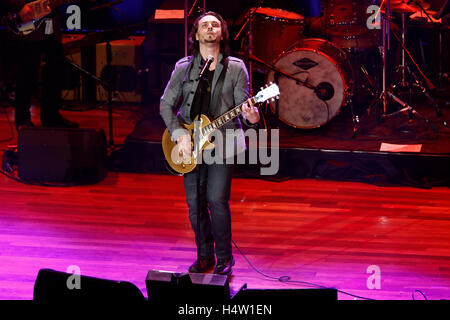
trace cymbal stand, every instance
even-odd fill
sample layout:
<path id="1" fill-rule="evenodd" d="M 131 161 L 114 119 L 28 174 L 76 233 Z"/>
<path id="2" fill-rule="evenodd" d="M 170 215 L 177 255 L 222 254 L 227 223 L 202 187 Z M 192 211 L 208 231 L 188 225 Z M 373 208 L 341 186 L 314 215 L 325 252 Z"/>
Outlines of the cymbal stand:
<path id="1" fill-rule="evenodd" d="M 402 46 L 401 55 L 401 65 L 398 66 L 398 70 L 400 70 L 401 76 L 400 84 L 399 85 L 404 88 L 405 88 L 409 85 L 406 81 L 406 62 L 405 51 L 403 47 Z M 406 42 L 406 13 L 402 11 L 401 16 L 401 28 L 402 32 L 401 37 L 401 43 L 404 45 Z M 397 85 L 392 86 L 395 88 L 396 86 Z"/>
<path id="2" fill-rule="evenodd" d="M 442 114 L 438 104 L 428 91 L 427 87 L 431 90 L 435 90 L 435 87 L 422 71 L 407 48 L 405 44 L 405 35 L 406 31 L 405 26 L 405 15 L 406 14 L 402 13 L 402 33 L 401 40 L 398 36 L 393 30 L 392 33 L 401 46 L 402 48 L 402 63 L 399 67 L 401 74 L 401 79 L 399 84 L 391 86 L 394 88 L 398 86 L 405 88 L 409 88 L 410 97 L 412 94 L 411 85 L 419 89 L 431 103 L 435 109 L 437 116 L 441 118 Z M 428 86 L 424 86 L 422 81 L 420 81 L 416 74 L 411 69 L 406 61 L 406 55 L 418 71 Z M 409 84 L 406 79 L 406 73 L 407 71 L 413 83 Z"/>
<path id="3" fill-rule="evenodd" d="M 397 97 L 393 92 L 388 89 L 387 84 L 387 51 L 390 50 L 390 45 L 389 41 L 390 35 L 390 0 L 387 0 L 386 7 L 386 11 L 385 15 L 381 14 L 382 32 L 382 45 L 381 50 L 383 70 L 382 71 L 382 91 L 379 96 L 381 102 L 383 107 L 382 119 L 383 119 L 402 113 L 407 113 L 411 117 L 413 114 L 427 123 L 430 123 L 430 121 L 422 115 L 410 105 L 406 102 Z M 389 98 L 402 106 L 402 109 L 389 114 L 387 112 L 387 107 Z"/>
<path id="4" fill-rule="evenodd" d="M 435 99 L 431 95 L 427 87 L 423 85 L 423 82 L 419 80 L 418 76 L 411 69 L 405 61 L 404 68 L 404 73 L 408 72 L 413 81 L 412 85 L 420 90 L 431 103 L 435 109 L 437 116 L 440 117 L 442 116 L 439 106 Z M 398 40 L 402 47 L 403 52 L 406 53 L 409 58 L 413 64 L 423 77 L 424 80 L 430 90 L 434 90 L 435 86 L 431 82 L 422 72 L 412 56 L 405 46 L 400 40 L 397 35 L 393 32 L 394 37 Z"/>

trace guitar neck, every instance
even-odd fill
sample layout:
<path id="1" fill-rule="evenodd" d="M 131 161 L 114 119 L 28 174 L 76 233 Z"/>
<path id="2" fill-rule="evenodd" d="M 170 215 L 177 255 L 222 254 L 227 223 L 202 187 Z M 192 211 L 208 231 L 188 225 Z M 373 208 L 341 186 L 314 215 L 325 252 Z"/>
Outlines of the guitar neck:
<path id="1" fill-rule="evenodd" d="M 203 135 L 207 135 L 220 128 L 237 117 L 242 113 L 242 107 L 244 103 L 248 103 L 250 105 L 256 104 L 254 98 L 250 98 L 217 118 L 201 129 Z"/>

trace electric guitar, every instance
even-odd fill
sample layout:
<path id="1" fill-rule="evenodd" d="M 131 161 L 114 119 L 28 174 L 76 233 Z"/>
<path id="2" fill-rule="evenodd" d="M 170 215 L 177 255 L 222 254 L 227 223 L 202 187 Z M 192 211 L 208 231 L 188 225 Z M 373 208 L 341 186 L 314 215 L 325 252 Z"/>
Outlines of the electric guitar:
<path id="1" fill-rule="evenodd" d="M 210 140 L 212 133 L 227 123 L 231 121 L 242 113 L 242 105 L 246 102 L 255 105 L 270 99 L 278 98 L 280 92 L 278 86 L 275 84 L 270 84 L 257 93 L 256 95 L 218 117 L 217 119 L 210 121 L 208 117 L 204 115 L 200 115 L 200 123 L 197 130 L 195 123 L 198 121 L 198 116 L 192 124 L 182 124 L 189 132 L 194 148 L 191 156 L 183 160 L 176 142 L 172 141 L 169 131 L 166 129 L 163 134 L 162 139 L 162 145 L 163 151 L 166 161 L 169 166 L 168 170 L 173 173 L 181 175 L 193 171 L 195 168 L 197 163 L 196 158 L 200 153 L 202 151 L 208 148 L 213 148 L 214 146 Z M 194 136 L 198 142 L 199 143 L 194 143 Z"/>
<path id="2" fill-rule="evenodd" d="M 51 13 L 52 9 L 74 1 L 75 0 L 36 0 L 26 4 L 31 8 L 33 17 L 31 21 L 23 22 L 21 20 L 17 13 L 10 12 L 4 19 L 4 21 L 6 28 L 11 35 L 17 38 L 30 41 L 37 41 L 41 40 L 45 32 L 45 18 Z"/>

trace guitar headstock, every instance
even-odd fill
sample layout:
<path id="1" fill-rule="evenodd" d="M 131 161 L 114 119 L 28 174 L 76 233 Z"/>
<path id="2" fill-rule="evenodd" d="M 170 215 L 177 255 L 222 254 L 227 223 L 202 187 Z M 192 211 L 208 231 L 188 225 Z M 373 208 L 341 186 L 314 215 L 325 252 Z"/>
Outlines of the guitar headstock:
<path id="1" fill-rule="evenodd" d="M 265 84 L 267 85 L 261 89 L 254 97 L 255 104 L 258 103 L 263 102 L 270 99 L 275 100 L 273 99 L 278 99 L 280 94 L 279 87 L 274 83 L 270 83 L 269 85 Z"/>

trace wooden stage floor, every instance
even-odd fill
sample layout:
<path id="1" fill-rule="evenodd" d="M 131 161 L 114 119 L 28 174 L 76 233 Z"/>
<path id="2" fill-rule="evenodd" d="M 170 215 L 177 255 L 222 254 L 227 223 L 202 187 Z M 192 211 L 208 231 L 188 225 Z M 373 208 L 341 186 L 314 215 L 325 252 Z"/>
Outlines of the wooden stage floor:
<path id="1" fill-rule="evenodd" d="M 233 182 L 231 198 L 233 238 L 247 258 L 258 270 L 272 277 L 290 276 L 293 282 L 283 283 L 255 272 L 235 247 L 236 266 L 230 281 L 231 289 L 236 291 L 245 283 L 251 288 L 316 288 L 312 284 L 339 289 L 338 299 L 354 299 L 354 295 L 375 299 L 424 299 L 419 290 L 429 299 L 450 299 L 450 190 L 446 187 L 423 189 L 408 187 L 378 187 L 370 184 L 309 179 L 294 179 L 278 182 L 255 179 L 235 178 Z M 188 221 L 182 179 L 168 174 L 148 174 L 109 172 L 105 180 L 93 185 L 69 187 L 48 187 L 24 184 L 0 175 L 0 299 L 32 299 L 34 282 L 40 269 L 47 268 L 63 271 L 74 265 L 79 267 L 83 275 L 107 279 L 128 281 L 136 285 L 146 295 L 145 278 L 149 269 L 184 272 L 195 258 L 194 237 Z M 96 109 L 85 113 L 64 111 L 64 115 L 80 123 L 82 127 L 102 127 L 107 130 L 106 110 Z M 116 143 L 122 143 L 125 136 L 131 132 L 138 117 L 132 110 L 121 109 L 114 112 Z M 6 117 L 0 118 L 1 147 L 16 143 L 13 138 L 5 142 L 11 134 Z M 373 275 L 373 270 L 379 270 L 380 288 L 373 288 Z M 12 108 L 3 108 L 4 113 L 12 120 Z M 37 124 L 38 111 L 33 109 L 33 118 Z"/>

